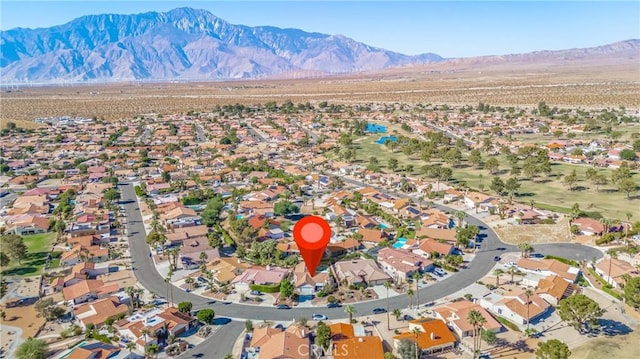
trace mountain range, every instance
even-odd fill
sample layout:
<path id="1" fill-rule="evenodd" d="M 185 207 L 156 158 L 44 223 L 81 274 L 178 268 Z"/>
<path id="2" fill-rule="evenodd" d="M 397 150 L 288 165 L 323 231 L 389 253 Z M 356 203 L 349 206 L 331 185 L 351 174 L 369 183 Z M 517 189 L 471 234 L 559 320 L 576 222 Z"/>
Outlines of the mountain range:
<path id="1" fill-rule="evenodd" d="M 188 8 L 180 8 L 165 12 L 154 12 L 132 15 L 118 15 L 110 14 L 83 16 L 65 24 L 48 28 L 31 29 L 17 28 L 0 33 L 2 81 L 10 82 L 70 80 L 74 81 L 107 80 L 176 79 L 201 80 L 257 78 L 292 71 L 302 70 L 330 74 L 374 70 L 410 64 L 440 61 L 441 57 L 435 54 L 410 56 L 369 46 L 341 35 L 331 35 L 265 26 L 253 27 L 231 24 L 207 11 Z"/>
<path id="2" fill-rule="evenodd" d="M 316 76 L 378 70 L 408 65 L 461 61 L 472 64 L 476 63 L 522 61 L 541 59 L 570 59 L 621 53 L 637 55 L 640 48 L 640 40 L 630 40 L 593 48 L 535 52 L 526 54 L 458 59 L 445 59 L 432 53 L 411 56 L 370 46 L 341 35 L 332 35 L 266 26 L 253 27 L 231 24 L 207 11 L 188 8 L 179 8 L 166 12 L 153 12 L 131 15 L 108 14 L 84 16 L 58 26 L 34 29 L 17 28 L 0 32 L 0 79 L 2 83 L 35 83 L 149 80 L 197 80 L 250 79 L 270 77 L 288 73 L 309 74 Z"/>

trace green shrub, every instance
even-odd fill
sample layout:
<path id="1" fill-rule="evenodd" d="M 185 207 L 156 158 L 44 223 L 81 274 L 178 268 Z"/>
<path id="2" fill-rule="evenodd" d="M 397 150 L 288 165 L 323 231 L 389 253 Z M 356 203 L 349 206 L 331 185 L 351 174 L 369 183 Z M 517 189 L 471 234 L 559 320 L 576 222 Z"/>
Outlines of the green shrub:
<path id="1" fill-rule="evenodd" d="M 134 188 L 135 194 L 139 197 L 144 197 L 146 194 L 143 189 L 139 186 L 135 186 Z"/>
<path id="2" fill-rule="evenodd" d="M 276 293 L 280 292 L 280 284 L 270 285 L 264 285 L 252 284 L 251 286 L 250 284 L 250 289 L 259 291 L 263 293 Z"/>
<path id="3" fill-rule="evenodd" d="M 496 319 L 502 324 L 511 330 L 515 331 L 520 332 L 520 331 L 519 327 L 505 318 L 500 316 L 496 316 Z"/>

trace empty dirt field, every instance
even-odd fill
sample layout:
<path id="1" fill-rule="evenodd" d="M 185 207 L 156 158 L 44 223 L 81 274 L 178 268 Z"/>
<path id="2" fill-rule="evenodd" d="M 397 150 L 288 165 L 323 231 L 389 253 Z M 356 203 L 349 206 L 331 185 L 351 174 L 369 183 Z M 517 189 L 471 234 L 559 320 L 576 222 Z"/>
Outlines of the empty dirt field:
<path id="1" fill-rule="evenodd" d="M 249 105 L 274 101 L 281 103 L 285 101 L 318 103 L 322 101 L 337 103 L 401 102 L 461 105 L 482 102 L 495 105 L 532 106 L 542 101 L 554 106 L 611 107 L 640 107 L 640 71 L 633 59 L 600 62 L 583 60 L 536 63 L 503 63 L 479 64 L 463 61 L 411 66 L 373 73 L 298 80 L 294 79 L 190 83 L 127 83 L 3 88 L 1 93 L 2 107 L 0 120 L 30 120 L 37 117 L 60 116 L 80 116 L 113 119 L 127 118 L 146 113 L 179 113 L 191 110 L 209 111 L 217 104 L 242 103 Z"/>
<path id="2" fill-rule="evenodd" d="M 517 225 L 510 225 L 494 226 L 493 228 L 503 242 L 516 245 L 519 243 L 526 242 L 534 245 L 538 244 L 560 242 L 570 242 L 571 236 L 568 217 L 564 217 L 555 224 Z"/>

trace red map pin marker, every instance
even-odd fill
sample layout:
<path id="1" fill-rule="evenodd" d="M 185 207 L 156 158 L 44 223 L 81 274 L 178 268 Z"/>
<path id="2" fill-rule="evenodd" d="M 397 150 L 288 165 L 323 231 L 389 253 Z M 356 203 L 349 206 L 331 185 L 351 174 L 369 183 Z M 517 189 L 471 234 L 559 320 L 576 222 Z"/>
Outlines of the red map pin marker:
<path id="1" fill-rule="evenodd" d="M 307 216 L 298 221 L 293 228 L 293 236 L 303 258 L 309 273 L 314 277 L 316 269 L 322 258 L 326 247 L 330 241 L 331 233 L 331 229 L 328 223 L 320 217 L 316 216 Z"/>

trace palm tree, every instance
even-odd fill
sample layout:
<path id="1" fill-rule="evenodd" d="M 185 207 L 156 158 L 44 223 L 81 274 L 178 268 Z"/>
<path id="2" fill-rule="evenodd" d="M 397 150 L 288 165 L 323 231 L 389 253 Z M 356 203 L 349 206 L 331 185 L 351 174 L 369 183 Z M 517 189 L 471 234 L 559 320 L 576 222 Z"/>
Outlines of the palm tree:
<path id="1" fill-rule="evenodd" d="M 354 313 L 358 313 L 353 305 L 346 305 L 344 311 L 348 314 L 349 318 L 349 323 L 352 323 Z"/>
<path id="2" fill-rule="evenodd" d="M 498 268 L 499 269 L 494 270 L 493 274 L 496 276 L 496 287 L 499 287 L 499 282 L 500 276 L 504 274 L 504 271 L 502 269 Z"/>
<path id="3" fill-rule="evenodd" d="M 200 253 L 199 258 L 202 263 L 205 263 L 207 261 L 208 257 L 207 253 L 203 251 L 203 252 Z"/>
<path id="4" fill-rule="evenodd" d="M 189 286 L 189 290 L 192 290 L 192 286 L 195 281 L 196 280 L 192 277 L 186 277 L 185 279 L 185 283 Z"/>
<path id="5" fill-rule="evenodd" d="M 410 309 L 412 305 L 412 297 L 414 294 L 414 293 L 413 289 L 408 289 L 406 293 L 408 297 L 409 301 L 409 304 L 408 309 Z"/>
<path id="6" fill-rule="evenodd" d="M 459 211 L 455 212 L 455 217 L 459 220 L 458 225 L 460 228 L 463 227 L 464 221 L 465 220 L 467 215 L 466 212 L 462 211 Z"/>
<path id="7" fill-rule="evenodd" d="M 169 300 L 170 306 L 173 306 L 173 299 L 172 290 L 173 286 L 171 280 L 171 279 L 173 275 L 173 270 L 169 269 L 169 273 L 168 271 L 166 278 L 165 276 L 165 282 L 167 285 L 167 300 Z"/>
<path id="8" fill-rule="evenodd" d="M 387 318 L 388 330 L 390 330 L 390 322 L 389 303 L 389 290 L 391 286 L 391 282 L 387 281 L 383 284 L 386 290 L 387 314 Z"/>
<path id="9" fill-rule="evenodd" d="M 478 341 L 479 343 L 478 332 L 478 327 L 482 325 L 482 320 L 486 321 L 480 312 L 476 310 L 471 310 L 468 314 L 467 319 L 468 323 L 473 326 L 473 353 L 475 359 L 479 353 L 479 348 Z"/>
<path id="10" fill-rule="evenodd" d="M 522 242 L 517 244 L 518 248 L 521 249 L 521 256 L 525 258 L 529 256 L 528 255 L 532 250 L 533 252 L 533 247 L 527 242 Z"/>
<path id="11" fill-rule="evenodd" d="M 130 286 L 129 286 L 124 289 L 125 294 L 126 294 L 130 297 L 133 308 L 135 308 L 135 304 L 133 291 L 135 290 L 134 287 Z"/>
<path id="12" fill-rule="evenodd" d="M 422 332 L 421 328 L 415 327 L 412 330 L 412 332 L 415 336 L 416 355 L 416 359 L 420 358 L 421 354 L 420 356 L 421 349 L 418 344 L 418 340 L 419 336 Z"/>
<path id="13" fill-rule="evenodd" d="M 128 358 L 130 359 L 132 355 L 132 351 L 135 347 L 135 342 L 133 340 L 129 339 L 126 345 L 126 349 L 130 350 L 129 351 L 129 353 Z"/>
<path id="14" fill-rule="evenodd" d="M 414 272 L 413 276 L 412 276 L 415 282 L 416 288 L 415 293 L 416 291 L 416 299 L 417 297 L 416 303 L 416 307 L 420 308 L 419 307 L 420 303 L 419 298 L 419 281 L 421 277 L 420 273 L 417 271 L 415 272 Z"/>
<path id="15" fill-rule="evenodd" d="M 513 284 L 514 282 L 514 276 L 517 272 L 518 271 L 516 267 L 515 266 L 511 266 L 507 269 L 507 273 L 510 274 L 511 278 L 511 279 L 510 283 Z"/>
<path id="16" fill-rule="evenodd" d="M 477 332 L 478 331 L 477 335 L 478 339 L 477 338 L 478 343 L 477 352 L 478 352 L 478 356 L 480 355 L 481 351 L 482 336 L 481 336 L 484 324 L 486 324 L 487 320 L 482 316 L 480 316 L 478 324 Z"/>
<path id="17" fill-rule="evenodd" d="M 527 331 L 529 330 L 530 320 L 530 305 L 531 301 L 530 299 L 533 294 L 533 293 L 530 289 L 526 289 L 524 293 L 527 298 L 527 319 L 526 317 L 527 323 Z"/>
<path id="18" fill-rule="evenodd" d="M 610 257 L 609 260 L 608 277 L 607 282 L 611 285 L 613 285 L 613 281 L 614 282 L 611 276 L 611 272 L 613 259 L 617 259 L 618 256 L 618 252 L 612 251 L 608 251 L 609 257 Z"/>
<path id="19" fill-rule="evenodd" d="M 147 337 L 150 332 L 149 328 L 145 326 L 145 327 L 142 328 L 141 333 L 144 337 L 144 340 L 145 352 L 147 348 Z"/>

